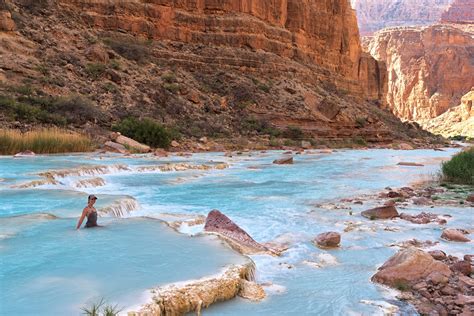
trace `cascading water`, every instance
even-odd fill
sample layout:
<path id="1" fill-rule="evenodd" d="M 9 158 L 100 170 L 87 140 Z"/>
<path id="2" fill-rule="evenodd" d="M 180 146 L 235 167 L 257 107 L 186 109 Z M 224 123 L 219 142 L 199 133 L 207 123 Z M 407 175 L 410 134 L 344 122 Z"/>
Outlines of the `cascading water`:
<path id="1" fill-rule="evenodd" d="M 38 157 L 21 159 L 0 158 L 0 250 L 2 257 L 1 282 L 9 291 L 1 291 L 2 314 L 49 314 L 61 312 L 71 315 L 80 314 L 80 307 L 102 296 L 122 306 L 135 305 L 147 300 L 147 289 L 163 284 L 211 275 L 226 265 L 246 260 L 214 239 L 190 238 L 175 232 L 151 218 L 166 219 L 176 214 L 172 221 L 180 222 L 179 231 L 187 231 L 186 219 L 201 224 L 201 218 L 213 209 L 218 209 L 244 229 L 259 243 L 273 241 L 289 248 L 279 257 L 264 255 L 251 256 L 256 265 L 255 275 L 244 276 L 264 284 L 269 297 L 258 304 L 238 299 L 215 305 L 203 312 L 207 315 L 350 315 L 383 313 L 382 308 L 410 308 L 390 299 L 390 292 L 370 282 L 370 278 L 381 264 L 398 249 L 392 245 L 414 238 L 439 242 L 431 249 L 442 249 L 451 254 L 467 253 L 472 244 L 451 244 L 439 239 L 441 228 L 435 223 L 420 226 L 400 219 L 374 222 L 360 216 L 359 212 L 376 205 L 376 201 L 366 200 L 363 205 L 351 204 L 349 209 L 324 207 L 337 199 L 377 193 L 387 186 L 402 187 L 416 181 L 429 180 L 436 176 L 441 161 L 456 152 L 448 148 L 445 152 L 428 150 L 399 151 L 389 150 L 342 150 L 331 154 L 315 151 L 295 156 L 295 165 L 281 166 L 271 164 L 274 159 L 281 157 L 281 152 L 253 153 L 230 157 L 213 153 L 183 157 L 175 156 L 159 159 L 150 156 L 88 155 Z M 106 225 L 104 229 L 75 231 L 74 227 L 90 193 L 98 196 L 97 209 L 109 213 L 113 217 L 101 217 L 98 222 Z M 469 212 L 459 206 L 436 208 L 421 206 L 410 206 L 402 211 L 411 214 L 427 211 L 438 214 L 451 214 L 447 226 L 474 229 Z M 311 241 L 319 233 L 330 230 L 342 233 L 341 249 L 325 250 L 314 247 Z M 78 182 L 99 176 L 104 181 L 102 186 L 77 186 Z M 29 187 L 18 187 L 24 183 L 51 178 L 58 182 Z M 398 166 L 404 161 L 420 163 L 423 167 Z M 195 234 L 203 227 L 193 224 L 190 233 Z"/>

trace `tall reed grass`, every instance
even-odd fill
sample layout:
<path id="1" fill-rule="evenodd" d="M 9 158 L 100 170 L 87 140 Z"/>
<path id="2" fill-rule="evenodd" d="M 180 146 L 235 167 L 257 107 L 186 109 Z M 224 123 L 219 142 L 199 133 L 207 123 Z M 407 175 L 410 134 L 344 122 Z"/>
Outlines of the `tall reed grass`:
<path id="1" fill-rule="evenodd" d="M 67 153 L 68 152 L 86 152 L 94 149 L 94 145 L 91 139 L 84 135 L 55 128 L 45 129 L 32 131 L 24 133 L 17 130 L 0 130 L 0 155 L 11 155 L 22 151 L 29 150 L 39 154 Z"/>
<path id="2" fill-rule="evenodd" d="M 442 164 L 442 180 L 455 183 L 462 184 L 474 185 L 474 147 L 471 147 L 453 156 L 452 159 Z"/>

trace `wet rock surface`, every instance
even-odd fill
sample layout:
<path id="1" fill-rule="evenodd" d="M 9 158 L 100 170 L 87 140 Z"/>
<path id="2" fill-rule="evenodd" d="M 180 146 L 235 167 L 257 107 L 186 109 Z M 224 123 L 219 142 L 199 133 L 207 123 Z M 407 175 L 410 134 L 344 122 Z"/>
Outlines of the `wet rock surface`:
<path id="1" fill-rule="evenodd" d="M 367 210 L 362 212 L 361 215 L 372 220 L 381 219 L 389 219 L 400 216 L 395 206 L 391 205 L 387 205 L 385 206 L 379 207 Z"/>
<path id="2" fill-rule="evenodd" d="M 456 229 L 450 228 L 449 229 L 445 229 L 442 234 L 441 237 L 442 238 L 449 241 L 460 242 L 469 242 L 470 240 L 469 238 L 465 236 L 468 233 L 465 231 L 460 229 Z"/>
<path id="3" fill-rule="evenodd" d="M 446 224 L 446 220 L 442 218 L 440 218 L 440 216 L 436 214 L 424 212 L 421 213 L 416 215 L 412 215 L 404 213 L 401 213 L 400 216 L 401 219 L 411 222 L 415 224 L 426 224 L 430 223 L 435 222 L 439 224 Z"/>
<path id="4" fill-rule="evenodd" d="M 294 162 L 294 161 L 293 157 L 284 157 L 286 158 L 277 159 L 273 161 L 273 164 L 277 164 L 281 165 L 288 164 L 293 164 Z"/>
<path id="5" fill-rule="evenodd" d="M 318 246 L 326 248 L 332 248 L 339 247 L 341 240 L 341 236 L 339 233 L 335 232 L 327 232 L 320 234 L 314 239 L 314 243 Z"/>
<path id="6" fill-rule="evenodd" d="M 217 233 L 227 239 L 232 247 L 237 249 L 241 253 L 247 254 L 263 252 L 269 252 L 270 250 L 263 245 L 257 242 L 246 232 L 225 215 L 217 210 L 212 210 L 208 215 L 205 222 L 204 231 L 207 232 Z"/>
<path id="7" fill-rule="evenodd" d="M 428 254 L 414 248 L 401 251 L 389 259 L 372 278 L 373 281 L 385 284 L 402 291 L 399 298 L 407 301 L 414 305 L 420 314 L 433 315 L 474 315 L 474 280 L 470 275 L 472 271 L 472 262 L 467 260 L 460 260 L 456 257 L 447 255 L 441 251 L 433 251 Z"/>

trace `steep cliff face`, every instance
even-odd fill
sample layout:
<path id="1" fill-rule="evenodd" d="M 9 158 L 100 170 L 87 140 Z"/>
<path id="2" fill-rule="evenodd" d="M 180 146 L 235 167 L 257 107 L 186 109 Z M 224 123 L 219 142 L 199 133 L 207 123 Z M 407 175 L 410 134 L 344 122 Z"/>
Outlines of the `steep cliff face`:
<path id="1" fill-rule="evenodd" d="M 455 0 L 443 14 L 442 13 L 441 21 L 447 23 L 474 23 L 474 0 Z"/>
<path id="2" fill-rule="evenodd" d="M 359 21 L 360 33 L 363 35 L 369 35 L 377 31 L 387 27 L 402 26 L 420 26 L 429 25 L 439 21 L 442 13 L 447 9 L 449 5 L 453 0 L 352 0 L 352 6 L 357 12 L 357 16 Z"/>
<path id="3" fill-rule="evenodd" d="M 347 0 L 304 1 L 298 0 L 197 0 L 134 0 L 118 1 L 96 0 L 72 0 L 46 1 L 15 0 L 10 2 L 18 32 L 0 33 L 0 79 L 3 83 L 0 90 L 3 95 L 14 91 L 15 98 L 22 94 L 64 96 L 80 94 L 88 97 L 100 112 L 93 123 L 107 126 L 125 116 L 148 116 L 180 129 L 185 135 L 199 136 L 206 135 L 223 136 L 267 134 L 272 127 L 282 130 L 290 126 L 297 126 L 309 137 L 337 139 L 361 137 L 369 141 L 386 141 L 406 135 L 405 127 L 392 116 L 376 107 L 385 100 L 386 83 L 385 66 L 362 52 L 355 13 Z"/>
<path id="4" fill-rule="evenodd" d="M 368 46 L 369 51 L 376 59 L 386 62 L 388 73 L 388 85 L 387 104 L 397 116 L 406 120 L 421 121 L 439 116 L 450 108 L 459 104 L 460 98 L 474 86 L 474 63 L 474 39 L 471 33 L 462 30 L 448 25 L 437 25 L 423 28 L 404 28 L 388 29 L 377 32 L 369 41 Z"/>
<path id="5" fill-rule="evenodd" d="M 121 30 L 150 39 L 175 41 L 194 44 L 240 48 L 270 52 L 279 56 L 320 66 L 347 79 L 357 80 L 357 70 L 361 52 L 357 23 L 354 13 L 346 0 L 319 1 L 283 0 L 272 1 L 260 0 L 227 0 L 175 1 L 171 0 L 159 1 L 147 1 L 141 0 L 116 2 L 95 0 L 58 1 L 65 7 L 77 12 L 81 12 L 81 18 L 90 26 L 108 30 Z"/>
<path id="6" fill-rule="evenodd" d="M 421 122 L 423 127 L 432 132 L 438 134 L 440 134 L 446 137 L 451 137 L 460 135 L 472 138 L 474 138 L 474 89 L 461 98 L 461 104 L 448 110 L 448 111 L 434 119 Z"/>

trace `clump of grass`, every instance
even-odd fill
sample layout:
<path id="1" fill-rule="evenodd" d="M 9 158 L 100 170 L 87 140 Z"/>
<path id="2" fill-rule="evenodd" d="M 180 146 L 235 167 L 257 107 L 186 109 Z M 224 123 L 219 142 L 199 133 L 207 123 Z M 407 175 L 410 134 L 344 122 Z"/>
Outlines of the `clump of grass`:
<path id="1" fill-rule="evenodd" d="M 474 147 L 470 147 L 470 148 L 459 153 L 452 157 L 452 159 L 442 164 L 442 180 L 444 181 L 461 184 L 474 185 Z"/>
<path id="2" fill-rule="evenodd" d="M 367 142 L 366 141 L 363 137 L 359 136 L 357 136 L 353 138 L 353 143 L 356 145 L 365 147 L 367 146 Z"/>
<path id="3" fill-rule="evenodd" d="M 139 120 L 135 118 L 126 118 L 112 128 L 124 135 L 142 143 L 146 144 L 152 147 L 168 148 L 171 142 L 174 137 L 173 132 L 164 126 L 154 121 L 149 119 L 145 119 Z"/>
<path id="4" fill-rule="evenodd" d="M 53 129 L 47 129 L 32 131 L 24 133 L 17 130 L 0 130 L 0 155 L 11 155 L 22 151 L 29 150 L 39 154 L 67 153 L 68 152 L 86 152 L 94 149 L 94 145 L 90 138 L 84 135 L 55 128 Z"/>
<path id="5" fill-rule="evenodd" d="M 82 307 L 81 310 L 83 311 L 83 315 L 92 316 L 101 316 L 99 315 L 108 316 L 117 316 L 123 310 L 117 306 L 119 305 L 111 305 L 107 304 L 103 298 L 100 301 L 93 303 L 89 306 Z"/>

